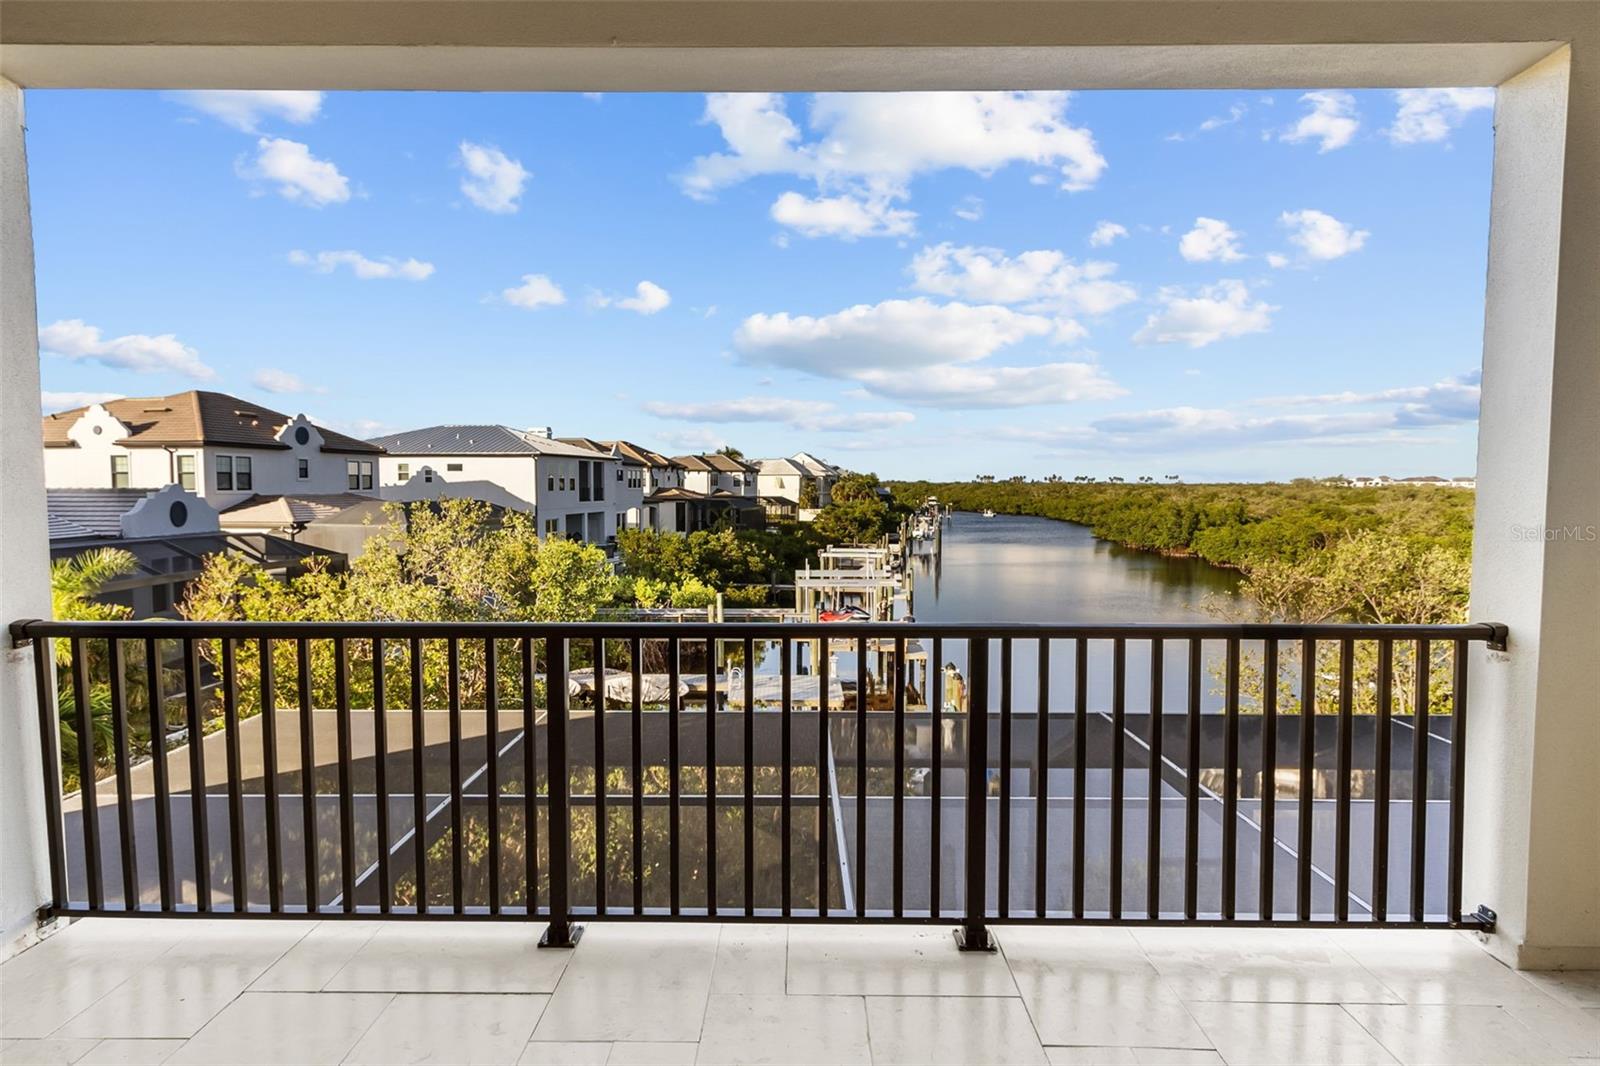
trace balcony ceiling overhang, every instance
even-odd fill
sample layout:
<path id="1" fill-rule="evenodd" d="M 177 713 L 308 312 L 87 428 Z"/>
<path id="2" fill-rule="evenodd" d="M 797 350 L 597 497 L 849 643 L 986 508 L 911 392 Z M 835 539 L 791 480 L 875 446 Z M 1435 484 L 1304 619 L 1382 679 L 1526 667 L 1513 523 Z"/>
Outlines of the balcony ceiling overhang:
<path id="1" fill-rule="evenodd" d="M 0 74 L 26 87 L 545 90 L 720 90 L 1378 87 L 1498 84 L 1568 42 L 1598 33 L 1592 5 L 1551 0 L 780 0 L 5 0 Z"/>

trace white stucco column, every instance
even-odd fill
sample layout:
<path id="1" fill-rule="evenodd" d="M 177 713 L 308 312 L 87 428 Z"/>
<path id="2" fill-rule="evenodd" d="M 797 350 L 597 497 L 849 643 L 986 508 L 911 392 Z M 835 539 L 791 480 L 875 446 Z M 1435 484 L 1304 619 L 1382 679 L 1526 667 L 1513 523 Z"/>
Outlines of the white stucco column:
<path id="1" fill-rule="evenodd" d="M 1468 711 L 1465 908 L 1486 904 L 1499 914 L 1490 948 L 1515 966 L 1538 968 L 1600 968 L 1600 254 L 1600 199 L 1594 195 L 1600 167 L 1600 54 L 1564 50 L 1499 86 L 1497 107 L 1472 590 L 1473 620 L 1506 622 L 1511 630 L 1507 653 L 1474 653 Z"/>
<path id="2" fill-rule="evenodd" d="M 22 90 L 8 80 L 0 79 L 0 627 L 22 618 L 49 618 L 48 547 L 40 411 L 40 387 L 32 236 L 25 156 Z M 8 633 L 0 637 L 0 959 L 24 943 L 33 930 L 35 909 L 46 900 L 48 881 L 32 649 L 12 650 Z"/>

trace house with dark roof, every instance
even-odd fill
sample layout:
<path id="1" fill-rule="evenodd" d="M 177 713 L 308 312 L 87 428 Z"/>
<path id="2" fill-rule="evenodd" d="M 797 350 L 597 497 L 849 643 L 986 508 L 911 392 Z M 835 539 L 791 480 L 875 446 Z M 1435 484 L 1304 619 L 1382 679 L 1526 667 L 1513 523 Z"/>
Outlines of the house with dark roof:
<path id="1" fill-rule="evenodd" d="M 743 460 L 719 453 L 676 456 L 671 460 L 681 471 L 680 487 L 656 492 L 645 498 L 646 507 L 671 505 L 670 521 L 663 520 L 661 528 L 671 531 L 690 532 L 723 524 L 758 526 L 764 524 L 764 515 L 758 499 L 756 468 Z"/>
<path id="2" fill-rule="evenodd" d="M 97 599 L 129 608 L 135 618 L 175 617 L 191 580 L 195 578 L 210 555 L 228 554 L 242 557 L 282 580 L 304 573 L 314 559 L 325 559 L 334 569 L 345 566 L 345 555 L 271 534 L 230 532 L 222 527 L 217 510 L 206 500 L 174 484 L 156 491 L 140 488 L 54 488 L 46 490 L 51 560 L 67 559 L 95 549 L 112 548 L 128 552 L 135 559 L 135 569 L 105 585 Z"/>
<path id="3" fill-rule="evenodd" d="M 405 501 L 453 497 L 479 499 L 504 508 L 535 514 L 541 536 L 557 535 L 603 545 L 615 536 L 618 515 L 613 505 L 620 456 L 556 439 L 548 429 L 520 429 L 492 424 L 432 426 L 376 438 L 370 442 L 384 450 L 379 467 L 382 498 Z"/>
<path id="4" fill-rule="evenodd" d="M 260 495 L 294 494 L 301 497 L 350 493 L 375 495 L 379 447 L 316 424 L 301 413 L 293 416 L 224 393 L 195 390 L 167 396 L 115 399 L 42 417 L 47 488 L 155 489 L 174 483 L 222 511 Z"/>

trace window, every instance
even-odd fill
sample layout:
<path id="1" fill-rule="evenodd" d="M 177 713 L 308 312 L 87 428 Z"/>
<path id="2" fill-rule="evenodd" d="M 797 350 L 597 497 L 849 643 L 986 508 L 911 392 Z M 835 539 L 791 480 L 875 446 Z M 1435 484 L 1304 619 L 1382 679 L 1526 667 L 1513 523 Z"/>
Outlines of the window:
<path id="1" fill-rule="evenodd" d="M 233 457 L 219 454 L 216 458 L 216 490 L 221 491 L 233 491 Z"/>
<path id="2" fill-rule="evenodd" d="M 397 470 L 398 480 L 402 482 L 408 481 L 410 477 L 410 468 L 408 463 L 398 463 Z"/>
<path id="3" fill-rule="evenodd" d="M 579 498 L 580 502 L 590 500 L 591 496 L 590 481 L 589 476 L 590 470 L 588 462 L 579 461 L 578 466 L 578 474 L 579 480 L 578 484 Z"/>
<path id="4" fill-rule="evenodd" d="M 251 458 L 237 455 L 234 459 L 234 480 L 235 488 L 240 491 L 252 490 L 252 483 Z"/>
<path id="5" fill-rule="evenodd" d="M 624 480 L 624 472 L 623 468 L 619 466 L 616 479 L 620 482 Z"/>
<path id="6" fill-rule="evenodd" d="M 547 519 L 544 523 L 544 534 L 547 538 L 558 534 L 559 530 L 559 520 L 555 519 Z"/>
<path id="7" fill-rule="evenodd" d="M 177 455 L 177 470 L 180 487 L 187 491 L 194 491 L 196 487 L 196 457 L 191 454 Z"/>
<path id="8" fill-rule="evenodd" d="M 370 490 L 373 486 L 373 463 L 368 461 L 347 460 L 347 472 L 348 488 L 352 490 Z"/>
<path id="9" fill-rule="evenodd" d="M 111 479 L 113 488 L 128 488 L 130 484 L 129 463 L 129 457 L 125 455 L 111 456 Z"/>
<path id="10" fill-rule="evenodd" d="M 310 474 L 309 459 L 305 458 L 301 458 L 297 460 L 297 478 L 300 480 L 309 480 Z"/>
<path id="11" fill-rule="evenodd" d="M 555 491 L 555 479 L 554 475 L 547 475 L 547 491 Z"/>
<path id="12" fill-rule="evenodd" d="M 425 483 L 432 483 L 434 479 L 434 472 L 431 467 L 423 468 L 423 478 Z"/>
<path id="13" fill-rule="evenodd" d="M 152 607 L 152 613 L 159 613 L 169 609 L 170 602 L 169 595 L 169 587 L 165 584 L 151 585 Z"/>
<path id="14" fill-rule="evenodd" d="M 603 501 L 605 497 L 604 490 L 603 463 L 597 461 L 593 463 L 593 477 L 594 499 L 598 501 Z"/>
<path id="15" fill-rule="evenodd" d="M 459 472 L 463 470 L 463 464 L 459 463 L 447 463 L 447 471 L 452 472 Z"/>

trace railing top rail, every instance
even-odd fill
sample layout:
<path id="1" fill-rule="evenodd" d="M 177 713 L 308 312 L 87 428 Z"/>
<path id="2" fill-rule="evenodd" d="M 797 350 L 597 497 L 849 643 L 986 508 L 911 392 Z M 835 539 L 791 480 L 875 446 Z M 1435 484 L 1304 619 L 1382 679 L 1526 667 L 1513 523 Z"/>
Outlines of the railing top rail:
<path id="1" fill-rule="evenodd" d="M 1107 624 L 990 622 L 972 623 L 882 622 L 715 622 L 633 621 L 579 622 L 367 621 L 272 622 L 144 620 L 134 621 L 65 621 L 21 620 L 8 627 L 14 642 L 60 637 L 136 639 L 233 638 L 310 639 L 390 637 L 515 639 L 525 637 L 685 639 L 813 639 L 896 638 L 1143 639 L 1342 640 L 1413 639 L 1480 642 L 1502 649 L 1508 628 L 1498 622 L 1432 625 L 1332 623 L 1111 623 Z"/>

